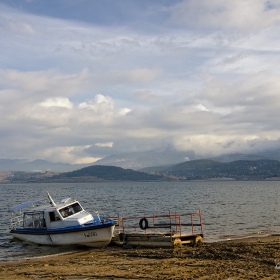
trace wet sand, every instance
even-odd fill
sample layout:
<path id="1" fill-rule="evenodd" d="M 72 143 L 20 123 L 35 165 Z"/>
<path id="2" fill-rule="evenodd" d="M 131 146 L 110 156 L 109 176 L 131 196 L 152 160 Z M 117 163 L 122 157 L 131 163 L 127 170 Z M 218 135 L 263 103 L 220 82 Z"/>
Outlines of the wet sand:
<path id="1" fill-rule="evenodd" d="M 280 279 L 280 236 L 276 235 L 272 236 L 248 238 L 239 240 L 211 243 L 205 243 L 198 247 L 191 247 L 187 246 L 171 248 L 126 248 L 112 246 L 102 249 L 88 249 L 82 252 L 60 256 L 11 262 L 4 262 L 0 263 L 0 279 L 11 280 L 34 279 L 61 280 L 118 279 L 218 279 Z"/>

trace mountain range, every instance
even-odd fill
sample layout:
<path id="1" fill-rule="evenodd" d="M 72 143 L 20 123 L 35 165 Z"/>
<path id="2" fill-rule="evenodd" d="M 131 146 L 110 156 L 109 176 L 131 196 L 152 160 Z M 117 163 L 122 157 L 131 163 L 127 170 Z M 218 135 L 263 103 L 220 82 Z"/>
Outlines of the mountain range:
<path id="1" fill-rule="evenodd" d="M 179 180 L 205 180 L 217 178 L 223 179 L 228 178 L 238 180 L 261 180 L 269 178 L 280 178 L 280 161 L 274 160 L 265 159 L 251 160 L 239 160 L 228 162 L 220 162 L 215 160 L 207 159 L 203 160 L 196 160 L 185 162 L 178 164 L 169 166 L 161 167 L 148 168 L 142 169 L 142 172 L 145 172 L 149 174 L 160 175 L 166 178 L 171 178 Z"/>
<path id="2" fill-rule="evenodd" d="M 114 166 L 123 168 L 143 171 L 147 172 L 146 168 L 157 168 L 159 169 L 181 163 L 199 159 L 204 159 L 194 154 L 194 151 L 180 152 L 170 148 L 165 149 L 161 149 L 144 152 L 139 152 L 115 155 L 108 156 L 95 162 L 86 164 L 72 164 L 55 162 L 55 163 L 39 159 L 32 161 L 25 159 L 0 159 L 0 171 L 23 171 L 32 172 L 36 171 L 43 172 L 47 171 L 56 172 L 69 172 L 83 168 L 88 166 L 97 165 Z M 272 152 L 257 155 L 251 154 L 240 154 L 238 153 L 221 155 L 210 159 L 221 162 L 230 162 L 240 160 L 260 160 L 264 159 L 280 161 L 280 149 Z"/>
<path id="3" fill-rule="evenodd" d="M 32 161 L 25 159 L 2 159 L 4 158 L 0 159 L 0 170 L 3 171 L 21 171 L 32 172 L 36 171 L 41 172 L 49 171 L 58 172 L 67 172 L 82 168 L 88 166 L 93 164 L 77 164 L 71 165 L 73 164 L 55 162 L 55 163 L 44 160 L 39 159 Z"/>
<path id="4" fill-rule="evenodd" d="M 229 162 L 221 162 L 209 159 L 203 159 L 199 160 L 194 160 L 167 166 L 145 168 L 143 171 L 137 171 L 130 169 L 124 169 L 120 167 L 101 165 L 94 165 L 70 172 L 56 173 L 46 172 L 46 173 L 14 171 L 3 175 L 2 183 L 43 182 L 97 182 L 106 180 L 125 181 L 143 181 L 198 180 L 213 180 L 211 179 L 225 180 L 279 180 L 280 176 L 280 161 L 264 159 L 256 160 L 240 160 Z"/>

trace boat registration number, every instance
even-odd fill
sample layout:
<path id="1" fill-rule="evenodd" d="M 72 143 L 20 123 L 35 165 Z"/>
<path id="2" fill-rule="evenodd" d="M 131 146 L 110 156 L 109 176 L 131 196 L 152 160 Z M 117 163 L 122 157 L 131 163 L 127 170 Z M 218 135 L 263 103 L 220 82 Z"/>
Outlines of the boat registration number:
<path id="1" fill-rule="evenodd" d="M 95 232 L 87 232 L 89 233 L 84 233 L 85 238 L 86 237 L 90 237 L 97 236 L 97 233 Z"/>

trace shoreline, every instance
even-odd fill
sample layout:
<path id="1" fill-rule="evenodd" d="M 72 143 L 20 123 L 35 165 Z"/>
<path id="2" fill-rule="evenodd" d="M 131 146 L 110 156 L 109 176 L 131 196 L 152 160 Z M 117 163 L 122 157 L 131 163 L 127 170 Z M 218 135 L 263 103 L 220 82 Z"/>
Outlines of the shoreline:
<path id="1" fill-rule="evenodd" d="M 172 179 L 160 180 L 109 180 L 101 178 L 76 178 L 62 179 L 44 180 L 22 181 L 12 181 L 0 180 L 0 184 L 6 185 L 29 184 L 34 184 L 43 183 L 41 184 L 50 183 L 85 183 L 118 182 L 172 182 L 225 182 L 231 182 L 235 181 L 240 182 L 240 181 L 245 182 L 247 181 L 252 182 L 256 181 L 257 182 L 267 182 L 280 181 L 280 177 L 267 177 L 262 179 L 258 178 L 241 179 L 231 178 L 216 178 L 200 179 L 194 180 L 180 179 L 176 179 L 170 180 Z"/>
<path id="2" fill-rule="evenodd" d="M 139 247 L 126 249 L 122 247 L 110 246 L 100 249 L 89 248 L 79 252 L 28 259 L 23 259 L 15 261 L 0 262 L 0 280 L 9 280 L 16 279 L 23 280 L 41 278 L 48 280 L 61 279 L 67 280 L 92 279 L 231 279 L 279 279 L 280 275 L 280 252 L 279 248 L 280 244 L 280 234 L 273 235 L 248 237 L 232 240 L 227 240 L 211 243 L 204 243 L 198 247 L 185 246 L 170 248 L 149 248 Z"/>

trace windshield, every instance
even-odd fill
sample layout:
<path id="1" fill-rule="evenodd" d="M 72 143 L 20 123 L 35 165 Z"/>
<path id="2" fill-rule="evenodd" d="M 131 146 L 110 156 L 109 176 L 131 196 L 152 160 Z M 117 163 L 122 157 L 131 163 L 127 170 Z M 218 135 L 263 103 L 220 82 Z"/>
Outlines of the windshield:
<path id="1" fill-rule="evenodd" d="M 63 218 L 65 218 L 77 213 L 83 210 L 79 203 L 77 202 L 71 205 L 68 205 L 68 206 L 61 209 L 59 211 Z"/>

